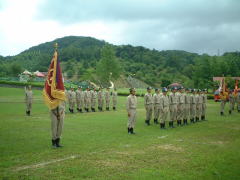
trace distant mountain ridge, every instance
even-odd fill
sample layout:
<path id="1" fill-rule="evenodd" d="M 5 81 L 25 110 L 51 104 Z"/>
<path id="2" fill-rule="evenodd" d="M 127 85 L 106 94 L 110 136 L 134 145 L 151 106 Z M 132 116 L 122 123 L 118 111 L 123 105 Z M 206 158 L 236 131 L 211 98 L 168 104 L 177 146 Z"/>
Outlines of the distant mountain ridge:
<path id="1" fill-rule="evenodd" d="M 72 76 L 84 78 L 88 78 L 87 75 L 93 74 L 97 63 L 101 57 L 100 54 L 102 47 L 107 44 L 113 47 L 124 71 L 123 75 L 127 76 L 131 74 L 132 75 L 148 84 L 157 86 L 161 84 L 165 85 L 171 82 L 181 82 L 188 86 L 203 86 L 204 84 L 192 79 L 202 78 L 206 83 L 210 83 L 212 76 L 219 75 L 222 73 L 237 76 L 235 72 L 230 70 L 227 73 L 225 69 L 222 69 L 222 59 L 228 56 L 234 56 L 236 62 L 233 66 L 230 62 L 229 66 L 236 68 L 240 66 L 239 52 L 229 53 L 225 53 L 222 57 L 204 55 L 178 50 L 170 50 L 160 51 L 153 49 L 152 50 L 141 46 L 123 45 L 113 45 L 106 42 L 105 41 L 90 37 L 76 36 L 65 36 L 67 37 L 60 38 L 34 46 L 26 50 L 15 56 L 4 57 L 0 56 L 0 64 L 15 63 L 20 64 L 22 69 L 27 69 L 31 71 L 47 71 L 54 49 L 54 44 L 57 42 L 59 46 L 58 49 L 64 72 Z M 204 73 L 196 74 L 198 68 L 203 68 L 198 64 L 202 62 L 207 63 L 205 69 L 209 70 Z M 215 67 L 218 63 L 217 69 L 212 74 L 211 72 Z M 223 62 L 228 62 L 228 58 Z"/>

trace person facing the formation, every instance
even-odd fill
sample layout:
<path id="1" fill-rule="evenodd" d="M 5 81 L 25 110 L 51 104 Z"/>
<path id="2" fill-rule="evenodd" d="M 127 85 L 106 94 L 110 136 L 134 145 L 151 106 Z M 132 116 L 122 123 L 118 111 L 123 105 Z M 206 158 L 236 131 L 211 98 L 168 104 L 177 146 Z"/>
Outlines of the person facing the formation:
<path id="1" fill-rule="evenodd" d="M 147 88 L 147 92 L 144 97 L 144 104 L 146 112 L 146 118 L 145 122 L 148 126 L 150 125 L 150 121 L 152 117 L 153 107 L 153 97 L 151 93 L 152 89 L 153 88 L 149 87 Z"/>
<path id="2" fill-rule="evenodd" d="M 136 121 L 137 111 L 136 112 L 137 107 L 137 103 L 136 90 L 133 88 L 132 88 L 128 91 L 130 91 L 130 95 L 127 97 L 126 110 L 127 108 L 128 122 L 127 126 L 128 128 L 128 133 L 131 134 L 135 134 L 134 131 L 134 129 Z"/>
<path id="3" fill-rule="evenodd" d="M 30 85 L 26 87 L 25 88 L 25 97 L 26 109 L 26 113 L 29 117 L 31 112 L 32 107 L 33 93 Z"/>

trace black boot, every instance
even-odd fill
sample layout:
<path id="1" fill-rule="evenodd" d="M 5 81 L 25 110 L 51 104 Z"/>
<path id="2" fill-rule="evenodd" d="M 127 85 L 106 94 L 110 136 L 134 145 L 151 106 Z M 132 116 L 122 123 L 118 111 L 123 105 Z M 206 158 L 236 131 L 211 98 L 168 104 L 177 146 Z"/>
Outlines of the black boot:
<path id="1" fill-rule="evenodd" d="M 28 115 L 28 111 L 26 111 L 26 115 Z"/>
<path id="2" fill-rule="evenodd" d="M 64 146 L 60 145 L 60 138 L 58 138 L 54 141 L 56 142 L 56 146 L 57 148 L 62 147 Z"/>
<path id="3" fill-rule="evenodd" d="M 223 116 L 225 114 L 222 112 L 220 112 L 221 116 Z"/>
<path id="4" fill-rule="evenodd" d="M 52 138 L 52 147 L 56 147 L 56 140 L 53 140 Z"/>
<path id="5" fill-rule="evenodd" d="M 163 124 L 163 129 L 167 129 L 165 127 L 165 121 Z"/>
<path id="6" fill-rule="evenodd" d="M 80 113 L 82 113 L 82 109 L 79 109 Z"/>
<path id="7" fill-rule="evenodd" d="M 156 123 L 157 121 L 157 119 L 154 119 L 154 124 L 158 124 Z"/>
<path id="8" fill-rule="evenodd" d="M 179 120 L 179 123 L 181 127 L 182 125 L 182 120 Z"/>
<path id="9" fill-rule="evenodd" d="M 188 125 L 188 122 L 186 118 L 185 121 L 185 125 Z"/>
<path id="10" fill-rule="evenodd" d="M 150 125 L 150 121 L 149 120 L 145 120 L 145 123 L 149 126 Z"/>
<path id="11" fill-rule="evenodd" d="M 233 113 L 231 112 L 233 111 L 229 110 L 229 114 Z"/>
<path id="12" fill-rule="evenodd" d="M 180 122 L 181 121 L 177 120 L 177 126 L 180 126 Z"/>
<path id="13" fill-rule="evenodd" d="M 132 127 L 131 129 L 131 134 L 135 134 L 135 133 Z"/>
<path id="14" fill-rule="evenodd" d="M 113 107 L 113 110 L 116 110 L 116 107 Z"/>
<path id="15" fill-rule="evenodd" d="M 69 107 L 69 112 L 71 112 L 71 109 Z"/>
<path id="16" fill-rule="evenodd" d="M 89 112 L 89 110 L 90 109 L 86 108 L 86 112 Z"/>
<path id="17" fill-rule="evenodd" d="M 130 129 L 129 127 L 128 130 L 128 134 L 131 134 Z"/>

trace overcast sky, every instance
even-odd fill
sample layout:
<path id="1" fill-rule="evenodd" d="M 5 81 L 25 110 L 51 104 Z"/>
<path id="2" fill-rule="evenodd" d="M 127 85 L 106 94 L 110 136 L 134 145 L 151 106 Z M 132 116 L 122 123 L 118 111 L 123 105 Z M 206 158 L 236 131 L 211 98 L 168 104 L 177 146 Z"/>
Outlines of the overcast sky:
<path id="1" fill-rule="evenodd" d="M 240 51 L 240 0 L 0 0 L 0 55 L 15 55 L 33 46 L 65 36 L 73 35 L 80 36 L 91 36 L 117 45 L 126 44 L 130 44 L 136 46 L 144 46 L 151 49 L 164 50 L 183 50 L 200 54 L 207 53 L 212 55 L 217 54 L 218 50 L 222 53 L 229 51 Z"/>

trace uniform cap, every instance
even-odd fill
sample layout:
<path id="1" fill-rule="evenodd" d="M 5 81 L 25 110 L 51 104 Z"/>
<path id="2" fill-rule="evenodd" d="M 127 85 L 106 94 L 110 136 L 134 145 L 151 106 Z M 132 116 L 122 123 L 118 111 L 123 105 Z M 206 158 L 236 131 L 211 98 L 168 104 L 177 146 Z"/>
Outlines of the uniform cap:
<path id="1" fill-rule="evenodd" d="M 151 90 L 153 88 L 151 87 L 147 87 L 147 90 Z"/>
<path id="2" fill-rule="evenodd" d="M 130 88 L 129 90 L 130 92 L 135 91 L 135 88 Z"/>
<path id="3" fill-rule="evenodd" d="M 156 88 L 155 87 L 155 91 L 158 91 L 160 89 Z"/>
<path id="4" fill-rule="evenodd" d="M 171 90 L 177 90 L 179 89 L 175 86 L 171 88 L 173 89 Z"/>
<path id="5" fill-rule="evenodd" d="M 163 87 L 162 90 L 162 92 L 167 92 L 169 90 L 165 87 Z"/>

